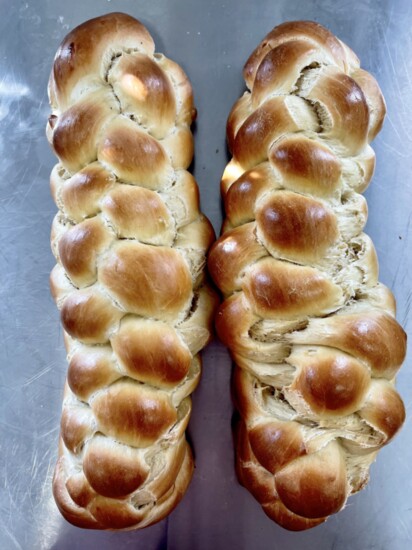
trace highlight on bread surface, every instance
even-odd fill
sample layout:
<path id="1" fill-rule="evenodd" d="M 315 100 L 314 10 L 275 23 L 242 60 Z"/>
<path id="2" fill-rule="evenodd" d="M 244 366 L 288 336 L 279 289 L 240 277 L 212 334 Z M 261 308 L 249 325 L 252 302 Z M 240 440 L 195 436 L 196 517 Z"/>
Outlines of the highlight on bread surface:
<path id="1" fill-rule="evenodd" d="M 199 381 L 201 366 L 199 352 L 209 340 L 216 296 L 205 281 L 205 253 L 215 237 L 210 222 L 200 213 L 198 187 L 188 169 L 193 155 L 193 138 L 189 127 L 195 115 L 191 85 L 181 67 L 161 54 L 155 53 L 153 40 L 143 24 L 126 14 L 114 13 L 85 22 L 67 35 L 57 52 L 49 82 L 49 94 L 52 111 L 47 127 L 47 137 L 59 160 L 51 175 L 51 191 L 59 210 L 53 222 L 51 244 L 57 263 L 51 274 L 51 292 L 60 310 L 69 364 L 63 407 L 59 456 L 52 487 L 58 508 L 67 520 L 80 527 L 102 529 L 129 529 L 145 527 L 165 517 L 184 495 L 193 472 L 193 456 L 184 435 L 191 411 L 190 395 Z"/>
<path id="2" fill-rule="evenodd" d="M 305 21 L 285 23 L 272 30 L 248 59 L 243 72 L 248 90 L 234 105 L 227 122 L 227 139 L 233 158 L 226 167 L 221 184 L 226 214 L 221 236 L 209 253 L 209 271 L 225 298 L 216 318 L 217 332 L 234 359 L 234 399 L 240 418 L 236 431 L 236 465 L 239 481 L 253 494 L 269 517 L 291 531 L 314 527 L 344 507 L 349 495 L 360 490 L 367 483 L 369 468 L 380 448 L 391 440 L 404 422 L 405 408 L 394 386 L 394 378 L 405 357 L 406 335 L 395 319 L 395 303 L 391 291 L 378 282 L 378 262 L 372 241 L 363 231 L 367 218 L 367 204 L 361 194 L 367 187 L 374 171 L 375 155 L 369 144 L 381 128 L 386 106 L 375 78 L 360 68 L 356 54 L 320 24 Z"/>

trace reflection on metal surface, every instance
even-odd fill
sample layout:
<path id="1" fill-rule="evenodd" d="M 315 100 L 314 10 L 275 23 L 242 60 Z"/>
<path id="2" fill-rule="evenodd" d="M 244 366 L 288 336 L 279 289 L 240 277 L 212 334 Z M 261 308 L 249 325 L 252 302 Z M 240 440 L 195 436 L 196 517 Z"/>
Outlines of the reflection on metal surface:
<path id="1" fill-rule="evenodd" d="M 222 221 L 219 182 L 226 162 L 225 127 L 230 108 L 243 89 L 242 66 L 253 49 L 272 27 L 288 19 L 314 19 L 330 28 L 359 54 L 363 66 L 377 77 L 387 101 L 388 114 L 383 130 L 374 143 L 377 159 L 376 174 L 367 193 L 370 214 L 367 229 L 376 246 L 380 263 L 380 279 L 392 289 L 398 301 L 398 318 L 409 334 L 411 330 L 412 230 L 412 151 L 411 144 L 412 110 L 412 3 L 408 0 L 348 0 L 342 3 L 331 0 L 258 0 L 251 11 L 248 2 L 235 0 L 136 2 L 132 0 L 49 1 L 0 2 L 0 228 L 0 312 L 0 431 L 1 480 L 0 489 L 0 549 L 49 549 L 98 548 L 102 550 L 127 548 L 197 550 L 216 549 L 293 550 L 306 548 L 363 550 L 367 548 L 405 550 L 412 546 L 412 478 L 410 474 L 412 426 L 410 420 L 390 447 L 384 449 L 372 469 L 371 483 L 363 493 L 355 496 L 343 512 L 309 533 L 286 533 L 267 519 L 251 496 L 237 484 L 234 471 L 231 429 L 230 358 L 217 341 L 204 353 L 203 379 L 195 395 L 189 434 L 194 447 L 197 466 L 189 492 L 170 518 L 144 531 L 120 533 L 86 531 L 72 527 L 60 517 L 51 495 L 51 476 L 56 457 L 62 393 L 67 366 L 58 315 L 49 294 L 48 276 L 55 262 L 49 248 L 50 227 L 55 211 L 48 187 L 49 174 L 55 161 L 43 133 L 49 112 L 46 89 L 54 52 L 69 29 L 89 18 L 114 10 L 125 11 L 141 19 L 153 34 L 159 50 L 183 65 L 193 84 L 199 116 L 196 124 L 194 173 L 199 183 L 203 210 L 218 232 Z M 410 414 L 412 399 L 411 353 L 398 378 L 398 387 Z"/>
<path id="2" fill-rule="evenodd" d="M 4 101 L 4 98 L 9 97 L 13 98 L 13 99 L 21 97 L 29 94 L 29 89 L 26 85 L 4 79 L 0 84 L 0 96 L 2 96 L 2 101 Z"/>

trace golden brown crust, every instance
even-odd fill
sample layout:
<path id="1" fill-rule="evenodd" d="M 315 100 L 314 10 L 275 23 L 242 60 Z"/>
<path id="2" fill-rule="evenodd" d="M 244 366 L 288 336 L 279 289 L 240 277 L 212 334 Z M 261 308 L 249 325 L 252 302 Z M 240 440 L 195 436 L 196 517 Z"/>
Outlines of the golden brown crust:
<path id="1" fill-rule="evenodd" d="M 93 529 L 129 530 L 138 527 L 145 527 L 161 520 L 175 508 L 185 493 L 192 476 L 194 467 L 192 454 L 189 446 L 183 437 L 177 445 L 173 455 L 170 459 L 167 467 L 156 479 L 156 484 L 152 483 L 148 484 L 150 492 L 141 501 L 133 499 L 133 494 L 121 499 L 100 496 L 91 487 L 83 473 L 75 473 L 66 480 L 65 472 L 67 457 L 63 455 L 58 459 L 53 479 L 53 494 L 56 502 L 63 516 L 70 522 L 79 527 Z M 155 500 L 154 495 L 161 495 Z"/>
<path id="2" fill-rule="evenodd" d="M 256 229 L 255 224 L 244 224 L 242 226 L 226 232 L 224 236 L 212 247 L 209 253 L 209 259 L 210 273 L 213 278 L 219 281 L 221 291 L 228 294 L 240 289 L 242 285 L 242 278 L 251 258 L 255 261 L 268 255 L 262 244 L 259 244 L 256 238 Z"/>
<path id="3" fill-rule="evenodd" d="M 371 141 L 374 139 L 381 129 L 383 124 L 384 116 L 386 112 L 386 106 L 384 98 L 376 81 L 372 75 L 366 71 L 359 68 L 351 73 L 351 76 L 361 88 L 364 94 L 369 107 L 370 116 L 368 140 Z"/>
<path id="4" fill-rule="evenodd" d="M 147 54 L 154 54 L 154 44 L 152 38 L 145 27 L 137 20 L 123 13 L 112 13 L 89 20 L 78 26 L 67 35 L 62 42 L 56 54 L 49 84 L 49 91 L 52 107 L 59 104 L 63 110 L 72 99 L 73 88 L 83 80 L 105 77 L 105 63 L 102 67 L 102 60 L 108 64 L 113 53 L 127 49 L 142 51 Z"/>
<path id="5" fill-rule="evenodd" d="M 59 211 L 52 225 L 51 244 L 57 263 L 50 276 L 50 288 L 61 315 L 69 364 L 62 416 L 59 455 L 53 482 L 53 494 L 64 517 L 78 527 L 101 529 L 129 529 L 145 527 L 166 517 L 183 497 L 193 473 L 193 457 L 184 436 L 191 412 L 190 395 L 200 380 L 201 364 L 198 353 L 211 338 L 213 314 L 218 298 L 205 279 L 206 252 L 215 237 L 211 223 L 200 213 L 198 185 L 187 171 L 193 156 L 193 137 L 189 127 L 195 116 L 191 84 L 182 68 L 161 54 L 154 54 L 153 40 L 142 24 L 126 14 L 112 13 L 86 22 L 69 33 L 58 49 L 49 81 L 49 93 L 52 110 L 45 132 L 60 161 L 51 173 L 51 193 Z"/>
<path id="6" fill-rule="evenodd" d="M 282 139 L 271 147 L 269 159 L 272 165 L 276 167 L 292 189 L 304 193 L 311 193 L 316 196 L 330 195 L 339 187 L 341 172 L 341 163 L 334 153 L 325 144 L 297 135 L 292 135 Z"/>
<path id="7" fill-rule="evenodd" d="M 84 455 L 83 464 L 83 468 L 84 474 L 90 485 L 97 493 L 110 498 L 117 498 L 125 496 L 133 492 L 142 485 L 149 475 L 150 470 L 148 466 L 142 459 L 141 455 L 138 450 L 109 440 L 101 436 L 92 439 L 88 445 Z"/>
<path id="8" fill-rule="evenodd" d="M 367 364 L 376 378 L 384 377 L 391 380 L 404 361 L 406 352 L 406 333 L 391 315 L 384 311 L 372 310 L 355 313 L 345 313 L 326 319 L 312 319 L 305 331 L 290 334 L 288 338 L 296 344 L 300 343 L 330 346 L 341 350 L 359 358 Z"/>
<path id="9" fill-rule="evenodd" d="M 321 347 L 310 353 L 292 353 L 288 360 L 297 368 L 298 372 L 288 391 L 294 392 L 299 395 L 316 415 L 321 418 L 331 416 L 346 416 L 359 410 L 363 403 L 370 383 L 370 376 L 368 370 L 358 361 L 352 357 L 332 349 L 330 350 Z M 299 408 L 298 403 L 294 407 Z"/>
<path id="10" fill-rule="evenodd" d="M 328 249 L 334 244 L 338 237 L 338 230 L 335 216 L 328 206 L 319 201 L 295 193 L 284 191 L 280 191 L 270 194 L 260 201 L 256 211 L 256 219 L 259 236 L 268 250 L 274 255 L 299 262 L 312 263 L 326 254 Z"/>
<path id="11" fill-rule="evenodd" d="M 283 423 L 271 422 L 256 425 L 249 433 L 249 440 L 253 453 L 257 459 L 265 469 L 274 474 L 290 462 L 300 456 L 306 454 L 305 444 L 301 433 L 297 424 L 293 422 L 285 422 Z"/>
<path id="12" fill-rule="evenodd" d="M 115 355 L 129 376 L 137 380 L 159 387 L 172 388 L 183 380 L 188 373 L 192 360 L 192 355 L 179 338 L 174 328 L 166 324 L 150 320 L 134 319 L 125 319 L 111 341 Z M 148 351 L 147 342 L 152 343 Z"/>
<path id="13" fill-rule="evenodd" d="M 81 347 L 72 355 L 67 376 L 67 381 L 70 388 L 77 397 L 83 401 L 87 402 L 90 396 L 98 390 L 105 387 L 121 377 L 121 373 L 116 369 L 116 363 L 112 354 L 112 350 L 110 346 L 99 346 L 97 347 Z"/>
<path id="14" fill-rule="evenodd" d="M 177 251 L 167 247 L 154 247 L 141 244 L 133 241 L 127 242 L 122 241 L 114 245 L 99 269 L 99 280 L 108 290 L 126 311 L 139 315 L 158 318 L 171 321 L 177 317 L 179 313 L 187 307 L 192 295 L 192 284 L 189 269 L 183 257 Z"/>
<path id="15" fill-rule="evenodd" d="M 129 381 L 118 381 L 95 396 L 91 402 L 91 408 L 103 433 L 113 437 L 116 441 L 123 442 L 134 447 L 146 447 L 152 444 L 177 421 L 177 411 L 172 405 L 168 395 L 148 387 L 130 383 Z"/>
<path id="16" fill-rule="evenodd" d="M 315 132 L 319 123 L 303 99 L 293 96 L 280 96 L 269 99 L 260 107 L 251 113 L 235 133 L 235 137 L 231 149 L 235 159 L 245 170 L 267 159 L 269 146 L 286 133 L 293 133 L 306 128 Z M 256 139 L 255 135 L 259 135 L 259 140 Z"/>
<path id="17" fill-rule="evenodd" d="M 103 344 L 108 342 L 111 333 L 115 329 L 124 313 L 121 310 L 113 305 L 112 301 L 96 290 L 86 290 L 82 291 L 74 291 L 67 297 L 62 306 L 61 311 L 61 321 L 65 330 L 70 336 L 88 344 Z"/>
<path id="18" fill-rule="evenodd" d="M 134 183 L 148 188 L 157 190 L 173 177 L 169 159 L 164 149 L 159 141 L 153 138 L 146 132 L 142 130 L 130 119 L 117 117 L 106 130 L 104 137 L 100 142 L 97 154 L 98 159 L 126 183 Z M 156 166 L 156 172 L 152 169 Z"/>
<path id="19" fill-rule="evenodd" d="M 86 220 L 66 230 L 58 241 L 58 252 L 61 263 L 72 283 L 79 287 L 88 286 L 97 281 L 97 261 L 99 254 L 105 250 L 111 243 L 112 235 L 106 231 L 106 227 L 101 218 L 96 217 Z"/>
<path id="20" fill-rule="evenodd" d="M 94 430 L 94 421 L 93 416 L 88 408 L 84 406 L 68 406 L 63 409 L 61 420 L 61 437 L 65 447 L 75 455 L 79 454 L 82 450 L 84 444 L 84 440 L 92 435 Z"/>
<path id="21" fill-rule="evenodd" d="M 243 74 L 247 85 L 251 88 L 255 74 L 265 56 L 277 47 L 288 41 L 297 42 L 301 40 L 312 43 L 320 49 L 324 55 L 328 56 L 332 62 L 332 60 L 343 70 L 347 61 L 344 48 L 341 42 L 329 31 L 324 27 L 318 23 L 307 21 L 296 21 L 284 23 L 274 28 L 263 40 L 251 55 L 245 65 Z"/>
<path id="22" fill-rule="evenodd" d="M 296 459 L 285 467 L 275 475 L 275 487 L 280 499 L 285 506 L 295 514 L 311 519 L 322 518 L 339 511 L 347 500 L 347 483 L 345 462 L 343 452 L 338 443 L 333 442 L 316 453 L 311 453 Z"/>
<path id="23" fill-rule="evenodd" d="M 229 115 L 227 126 L 228 145 L 233 154 L 220 182 L 226 213 L 222 234 L 209 253 L 209 271 L 225 298 L 216 316 L 217 334 L 230 351 L 236 365 L 233 377 L 234 400 L 241 418 L 236 431 L 236 468 L 239 480 L 255 497 L 269 517 L 289 530 L 302 530 L 316 526 L 344 507 L 348 495 L 360 490 L 368 481 L 368 470 L 378 450 L 398 432 L 405 418 L 405 408 L 394 386 L 394 378 L 406 355 L 406 334 L 394 318 L 396 304 L 390 291 L 378 283 L 378 260 L 371 240 L 362 232 L 367 220 L 367 203 L 359 194 L 367 188 L 374 170 L 375 156 L 369 144 L 381 128 L 386 107 L 375 79 L 360 67 L 355 54 L 321 25 L 308 21 L 284 23 L 270 32 L 252 54 L 243 69 L 248 90 L 235 104 Z"/>
<path id="24" fill-rule="evenodd" d="M 259 261 L 250 268 L 243 284 L 243 291 L 253 310 L 257 315 L 263 318 L 272 318 L 276 317 L 287 318 L 307 315 L 313 312 L 316 315 L 326 314 L 335 309 L 342 303 L 342 294 L 340 288 L 328 280 L 323 274 L 312 268 L 300 266 L 270 258 Z"/>
<path id="25" fill-rule="evenodd" d="M 322 518 L 310 519 L 294 513 L 285 506 L 280 499 L 276 491 L 273 476 L 256 458 L 251 448 L 250 441 L 247 436 L 247 431 L 243 422 L 239 422 L 236 431 L 236 452 L 237 460 L 236 465 L 238 478 L 241 484 L 248 489 L 261 504 L 264 511 L 269 517 L 280 525 L 290 530 L 297 531 L 304 530 L 315 526 L 325 521 L 326 518 Z M 269 447 L 269 452 L 275 449 L 273 447 Z"/>
<path id="26" fill-rule="evenodd" d="M 110 92 L 102 90 L 94 93 L 70 107 L 59 116 L 53 126 L 51 142 L 52 146 L 65 168 L 72 173 L 76 172 L 97 159 L 97 144 L 103 127 L 118 109 L 116 103 Z"/>
<path id="27" fill-rule="evenodd" d="M 120 238 L 136 238 L 147 244 L 156 244 L 169 246 L 173 245 L 174 231 L 174 225 L 172 216 L 156 192 L 139 187 L 124 186 L 117 187 L 105 195 L 101 203 L 103 213 Z"/>
<path id="28" fill-rule="evenodd" d="M 101 164 L 97 162 L 86 166 L 85 168 L 75 174 L 68 180 L 63 179 L 64 171 L 61 165 L 56 165 L 52 172 L 51 179 L 51 184 L 56 187 L 57 193 L 57 205 L 61 204 L 61 206 L 70 220 L 77 223 L 88 217 L 94 216 L 100 212 L 100 200 L 104 197 L 106 193 L 115 183 L 115 178 L 113 174 L 103 168 Z"/>
<path id="29" fill-rule="evenodd" d="M 142 124 L 146 126 L 152 135 L 158 139 L 164 138 L 175 124 L 176 113 L 177 109 L 175 93 L 170 78 L 155 61 L 144 54 L 125 54 L 115 60 L 113 67 L 110 73 L 109 80 L 117 97 L 121 100 L 124 110 L 133 112 L 139 119 Z"/>
<path id="30" fill-rule="evenodd" d="M 377 380 L 372 383 L 364 404 L 359 413 L 362 418 L 375 429 L 382 433 L 382 438 L 383 444 L 388 443 L 400 429 L 404 423 L 406 414 L 403 402 L 399 395 L 392 385 L 386 381 L 382 380 Z"/>

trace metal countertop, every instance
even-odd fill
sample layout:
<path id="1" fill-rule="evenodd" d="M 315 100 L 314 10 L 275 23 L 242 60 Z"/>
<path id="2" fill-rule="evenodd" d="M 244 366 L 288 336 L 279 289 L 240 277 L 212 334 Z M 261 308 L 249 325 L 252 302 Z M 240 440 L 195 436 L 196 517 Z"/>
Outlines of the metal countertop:
<path id="1" fill-rule="evenodd" d="M 85 20 L 110 11 L 124 11 L 142 20 L 156 40 L 156 49 L 183 65 L 193 85 L 198 115 L 195 131 L 194 174 L 199 184 L 203 210 L 219 233 L 222 217 L 218 183 L 228 157 L 225 141 L 225 122 L 231 106 L 244 89 L 241 70 L 251 51 L 272 27 L 286 20 L 311 19 L 324 24 L 355 50 L 364 68 L 376 75 L 387 101 L 388 113 L 384 127 L 373 144 L 377 157 L 376 176 L 367 192 L 369 219 L 366 231 L 373 239 L 380 261 L 380 279 L 393 290 L 398 302 L 398 319 L 411 336 L 412 227 L 412 2 L 408 0 L 264 0 L 249 2 L 242 0 L 146 0 L 73 0 L 0 2 L 0 329 L 0 549 L 105 549 L 248 550 L 347 550 L 404 550 L 412 548 L 412 429 L 411 418 L 412 388 L 411 351 L 398 377 L 398 388 L 406 404 L 408 416 L 404 429 L 392 444 L 382 450 L 371 470 L 371 480 L 365 491 L 349 499 L 346 509 L 311 531 L 290 534 L 270 521 L 250 494 L 237 483 L 234 472 L 231 427 L 232 407 L 229 384 L 231 364 L 227 351 L 216 341 L 204 352 L 203 378 L 194 395 L 194 409 L 188 433 L 196 456 L 196 470 L 189 490 L 178 508 L 164 521 L 143 531 L 116 533 L 79 530 L 65 522 L 56 509 L 51 493 L 51 478 L 56 458 L 62 391 L 67 367 L 58 313 L 49 294 L 48 275 L 55 262 L 49 247 L 50 226 L 56 210 L 49 193 L 48 179 L 55 160 L 43 133 L 49 112 L 46 88 L 54 54 L 65 33 Z"/>

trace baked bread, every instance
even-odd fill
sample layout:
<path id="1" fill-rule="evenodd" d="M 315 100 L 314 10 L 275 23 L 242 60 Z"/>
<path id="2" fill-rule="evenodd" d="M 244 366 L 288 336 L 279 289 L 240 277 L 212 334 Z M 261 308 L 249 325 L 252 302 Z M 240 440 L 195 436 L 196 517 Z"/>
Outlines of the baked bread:
<path id="1" fill-rule="evenodd" d="M 56 54 L 49 84 L 49 94 L 52 111 L 47 127 L 48 140 L 60 160 L 51 173 L 51 191 L 59 211 L 53 223 L 51 242 L 57 264 L 51 273 L 51 292 L 61 312 L 69 363 L 63 407 L 59 457 L 53 481 L 54 498 L 64 517 L 76 526 L 100 529 L 128 529 L 144 527 L 164 518 L 182 498 L 193 473 L 192 453 L 184 435 L 191 409 L 190 394 L 198 383 L 201 366 L 199 352 L 209 340 L 216 297 L 205 281 L 205 252 L 215 238 L 210 222 L 200 213 L 197 183 L 187 170 L 193 155 L 193 138 L 189 127 L 195 115 L 191 85 L 181 67 L 155 51 L 152 37 L 141 23 L 126 14 L 113 13 L 83 23 L 66 36 Z"/>
<path id="2" fill-rule="evenodd" d="M 235 103 L 227 123 L 228 144 L 233 157 L 225 169 L 221 184 L 226 214 L 222 235 L 210 252 L 209 269 L 225 300 L 217 314 L 216 325 L 221 340 L 228 346 L 236 364 L 234 375 L 234 396 L 240 419 L 236 431 L 237 469 L 239 480 L 259 502 L 268 516 L 290 531 L 311 528 L 343 508 L 349 495 L 361 489 L 368 480 L 368 470 L 379 449 L 395 435 L 405 419 L 404 405 L 394 387 L 394 377 L 405 356 L 406 335 L 395 319 L 395 301 L 390 291 L 378 282 L 378 265 L 373 243 L 363 231 L 367 217 L 367 203 L 360 193 L 366 189 L 374 170 L 375 155 L 369 144 L 381 127 L 386 107 L 375 79 L 361 68 L 353 52 L 321 25 L 311 22 L 291 22 L 280 25 L 270 32 L 247 61 L 243 72 L 249 90 Z"/>

